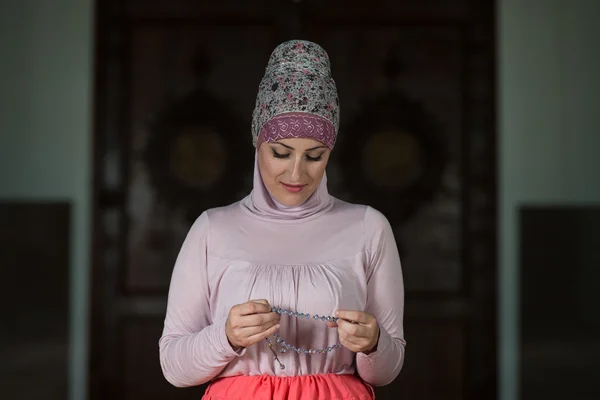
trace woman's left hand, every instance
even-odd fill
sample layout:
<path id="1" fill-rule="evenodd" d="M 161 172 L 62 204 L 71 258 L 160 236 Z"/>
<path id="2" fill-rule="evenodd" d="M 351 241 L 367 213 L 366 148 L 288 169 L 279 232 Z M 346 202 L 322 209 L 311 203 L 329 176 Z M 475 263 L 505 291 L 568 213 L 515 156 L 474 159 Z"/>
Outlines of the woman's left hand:
<path id="1" fill-rule="evenodd" d="M 329 322 L 327 326 L 338 328 L 338 332 L 341 344 L 348 349 L 356 353 L 362 352 L 367 354 L 371 352 L 375 351 L 378 342 L 380 330 L 378 323 L 374 315 L 366 312 L 342 310 L 338 310 L 335 316 L 339 318 L 337 322 Z"/>

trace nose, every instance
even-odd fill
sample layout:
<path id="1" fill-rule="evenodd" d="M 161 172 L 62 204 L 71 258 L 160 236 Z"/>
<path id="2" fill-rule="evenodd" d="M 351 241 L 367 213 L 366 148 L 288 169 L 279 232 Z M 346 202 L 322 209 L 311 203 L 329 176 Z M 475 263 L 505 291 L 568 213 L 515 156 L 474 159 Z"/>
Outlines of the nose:
<path id="1" fill-rule="evenodd" d="M 295 157 L 292 162 L 290 166 L 291 169 L 290 174 L 291 183 L 299 183 L 303 174 L 304 170 L 304 162 L 303 157 Z"/>

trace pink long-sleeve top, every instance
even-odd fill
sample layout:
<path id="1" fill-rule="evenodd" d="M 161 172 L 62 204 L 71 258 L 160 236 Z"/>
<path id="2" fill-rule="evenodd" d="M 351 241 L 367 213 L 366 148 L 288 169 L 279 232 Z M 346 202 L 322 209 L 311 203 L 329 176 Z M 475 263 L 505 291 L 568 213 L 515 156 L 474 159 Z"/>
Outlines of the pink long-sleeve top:
<path id="1" fill-rule="evenodd" d="M 332 197 L 326 191 L 326 179 L 303 207 L 285 208 L 270 198 L 255 170 L 255 187 L 252 193 L 242 201 L 229 206 L 205 211 L 193 224 L 180 250 L 172 275 L 163 334 L 159 342 L 161 367 L 166 378 L 173 385 L 180 387 L 200 385 L 218 377 L 245 375 L 293 376 L 319 374 L 353 374 L 356 370 L 364 381 L 375 386 L 386 385 L 396 378 L 403 366 L 405 345 L 403 325 L 404 289 L 399 255 L 390 224 L 381 213 L 370 207 L 347 203 Z M 333 316 L 338 309 L 367 311 L 375 316 L 380 328 L 380 337 L 375 351 L 369 354 L 354 353 L 343 347 L 324 354 L 311 355 L 289 351 L 277 355 L 287 368 L 281 370 L 264 341 L 235 352 L 231 347 L 225 332 L 225 324 L 231 307 L 253 299 L 267 299 L 272 306 L 313 315 Z M 278 334 L 290 344 L 303 349 L 325 348 L 339 342 L 337 328 L 330 328 L 321 321 L 282 316 Z"/>

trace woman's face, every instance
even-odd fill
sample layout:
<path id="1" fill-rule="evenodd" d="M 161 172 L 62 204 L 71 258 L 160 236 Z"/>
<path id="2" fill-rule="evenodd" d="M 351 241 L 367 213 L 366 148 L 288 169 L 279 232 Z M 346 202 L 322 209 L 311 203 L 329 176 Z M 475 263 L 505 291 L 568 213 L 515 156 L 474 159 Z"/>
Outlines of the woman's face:
<path id="1" fill-rule="evenodd" d="M 296 206 L 302 204 L 312 195 L 319 185 L 323 176 L 329 159 L 330 151 L 324 144 L 316 140 L 307 138 L 290 138 L 262 144 L 258 152 L 258 166 L 263 181 L 270 194 L 280 203 L 287 206 Z"/>

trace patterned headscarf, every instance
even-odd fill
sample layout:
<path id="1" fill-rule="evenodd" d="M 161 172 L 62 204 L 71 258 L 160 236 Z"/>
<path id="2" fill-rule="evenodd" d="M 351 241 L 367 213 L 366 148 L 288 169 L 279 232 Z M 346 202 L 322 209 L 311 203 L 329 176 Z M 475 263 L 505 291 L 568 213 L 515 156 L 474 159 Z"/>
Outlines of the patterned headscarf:
<path id="1" fill-rule="evenodd" d="M 271 54 L 263 79 L 260 84 L 252 121 L 253 144 L 257 149 L 261 143 L 288 138 L 314 138 L 332 149 L 334 145 L 339 127 L 339 104 L 336 85 L 332 78 L 329 57 L 322 47 L 312 42 L 297 40 L 281 43 Z"/>

